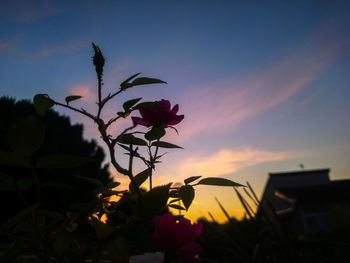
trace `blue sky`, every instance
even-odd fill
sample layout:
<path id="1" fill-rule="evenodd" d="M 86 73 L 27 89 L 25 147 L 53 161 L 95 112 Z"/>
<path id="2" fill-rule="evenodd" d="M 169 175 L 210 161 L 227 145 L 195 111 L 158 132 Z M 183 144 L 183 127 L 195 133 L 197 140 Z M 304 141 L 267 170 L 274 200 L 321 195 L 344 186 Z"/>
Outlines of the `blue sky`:
<path id="1" fill-rule="evenodd" d="M 53 98 L 63 101 L 66 95 L 81 94 L 85 98 L 76 104 L 94 112 L 95 74 L 91 62 L 91 40 L 99 45 L 107 59 L 105 70 L 105 93 L 118 89 L 119 83 L 134 73 L 142 72 L 144 76 L 155 77 L 165 80 L 169 84 L 135 88 L 116 99 L 106 110 L 104 117 L 113 116 L 120 108 L 123 100 L 139 97 L 149 100 L 169 99 L 174 104 L 178 103 L 185 120 L 177 126 L 181 135 L 169 134 L 167 140 L 184 146 L 185 151 L 172 151 L 164 157 L 163 163 L 157 169 L 157 183 L 176 182 L 193 175 L 220 176 L 244 183 L 248 180 L 260 195 L 266 180 L 268 172 L 298 170 L 300 162 L 304 164 L 306 169 L 331 168 L 331 179 L 350 178 L 350 124 L 349 120 L 350 107 L 348 101 L 350 93 L 350 34 L 349 1 L 263 1 L 201 1 L 0 1 L 0 94 L 21 99 L 31 99 L 35 93 L 47 93 Z M 189 217 L 194 218 L 210 211 L 219 218 L 223 218 L 213 198 L 218 197 L 233 215 L 241 216 L 241 208 L 232 190 L 203 187 L 197 190 L 197 201 L 189 211 Z M 85 138 L 99 138 L 93 125 L 85 118 L 62 109 L 55 109 L 70 116 L 73 123 L 85 123 Z M 125 121 L 110 132 L 115 134 L 130 123 Z M 126 183 L 125 179 L 115 175 L 116 179 Z M 141 164 L 136 164 L 138 169 L 142 169 Z"/>

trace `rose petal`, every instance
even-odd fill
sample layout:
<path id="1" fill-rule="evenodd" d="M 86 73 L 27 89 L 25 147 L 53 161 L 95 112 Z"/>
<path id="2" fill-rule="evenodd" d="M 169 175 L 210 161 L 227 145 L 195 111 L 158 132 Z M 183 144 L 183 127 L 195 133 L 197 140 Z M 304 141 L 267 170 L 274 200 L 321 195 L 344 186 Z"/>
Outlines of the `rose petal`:
<path id="1" fill-rule="evenodd" d="M 149 122 L 141 118 L 137 117 L 131 117 L 134 124 L 142 125 L 143 126 L 150 127 L 152 124 Z"/>
<path id="2" fill-rule="evenodd" d="M 162 108 L 164 112 L 169 112 L 170 110 L 170 106 L 171 106 L 169 101 L 167 100 L 162 99 L 161 101 L 155 101 L 163 106 L 162 107 Z"/>
<path id="3" fill-rule="evenodd" d="M 176 116 L 172 116 L 172 119 L 165 124 L 169 125 L 175 125 L 179 123 L 184 119 L 184 115 L 174 115 Z"/>
<path id="4" fill-rule="evenodd" d="M 170 113 L 175 115 L 178 111 L 179 109 L 179 107 L 177 103 L 172 109 L 170 112 Z"/>

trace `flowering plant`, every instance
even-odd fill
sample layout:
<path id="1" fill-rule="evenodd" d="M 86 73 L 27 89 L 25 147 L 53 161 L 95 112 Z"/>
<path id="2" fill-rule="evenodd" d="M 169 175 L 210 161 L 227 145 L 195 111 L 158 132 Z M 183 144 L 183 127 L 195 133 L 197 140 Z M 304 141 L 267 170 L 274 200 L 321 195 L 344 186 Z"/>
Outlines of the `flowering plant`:
<path id="1" fill-rule="evenodd" d="M 40 169 L 57 168 L 72 169 L 85 163 L 85 159 L 72 156 L 65 158 L 61 156 L 51 156 L 32 164 L 29 157 L 36 152 L 43 140 L 31 141 L 30 150 L 24 159 L 34 175 L 37 185 L 38 203 L 32 206 L 24 218 L 33 217 L 33 227 L 35 234 L 28 234 L 24 240 L 31 244 L 25 252 L 40 258 L 42 262 L 82 262 L 87 260 L 95 262 L 102 260 L 109 262 L 128 262 L 131 256 L 152 252 L 164 252 L 164 262 L 171 262 L 178 260 L 185 262 L 196 262 L 201 249 L 194 239 L 202 233 L 202 225 L 193 224 L 182 215 L 173 216 L 168 212 L 169 208 L 180 210 L 188 210 L 195 196 L 195 187 L 199 185 L 209 185 L 238 187 L 242 185 L 225 178 L 193 176 L 184 180 L 184 185 L 178 187 L 171 183 L 154 187 L 152 183 L 153 171 L 162 158 L 161 149 L 183 148 L 160 139 L 166 134 L 166 128 L 173 128 L 184 119 L 184 115 L 177 115 L 180 107 L 176 104 L 172 109 L 170 102 L 164 99 L 153 102 L 140 102 L 142 98 L 131 99 L 122 104 L 122 110 L 107 120 L 101 117 L 105 105 L 116 96 L 136 86 L 167 83 L 159 79 L 143 77 L 138 77 L 140 73 L 133 75 L 120 84 L 120 89 L 103 97 L 103 72 L 105 59 L 99 47 L 92 42 L 94 52 L 93 61 L 97 77 L 97 101 L 98 109 L 96 113 L 91 113 L 84 109 L 72 106 L 75 101 L 81 98 L 78 93 L 65 97 L 65 103 L 54 100 L 46 94 L 38 94 L 34 96 L 34 106 L 38 114 L 43 116 L 47 110 L 57 105 L 79 113 L 90 119 L 95 123 L 103 141 L 107 147 L 111 165 L 121 175 L 129 178 L 129 189 L 118 189 L 119 182 L 104 184 L 98 180 L 92 180 L 81 175 L 75 176 L 80 180 L 84 180 L 95 186 L 94 194 L 99 198 L 97 202 L 67 208 L 64 216 L 45 211 L 40 206 L 40 196 L 41 186 L 36 174 Z M 126 119 L 133 111 L 139 111 L 141 117 L 133 116 L 130 126 L 117 135 L 111 133 L 109 127 L 121 119 Z M 133 164 L 136 158 L 144 163 L 145 169 L 135 175 Z M 128 156 L 128 163 L 124 166 L 116 156 L 118 151 L 124 151 Z M 34 252 L 30 250 L 40 234 L 51 242 L 41 242 Z M 44 227 L 38 232 L 38 222 L 51 222 L 50 227 Z M 148 192 L 140 186 L 149 179 L 149 187 Z M 145 133 L 137 129 L 139 125 L 149 128 Z M 16 229 L 18 220 L 11 225 L 11 229 Z M 88 228 L 85 220 L 88 213 Z M 181 205 L 173 204 L 179 201 Z M 35 124 L 38 129 L 42 126 Z M 17 242 L 19 247 L 23 243 Z"/>

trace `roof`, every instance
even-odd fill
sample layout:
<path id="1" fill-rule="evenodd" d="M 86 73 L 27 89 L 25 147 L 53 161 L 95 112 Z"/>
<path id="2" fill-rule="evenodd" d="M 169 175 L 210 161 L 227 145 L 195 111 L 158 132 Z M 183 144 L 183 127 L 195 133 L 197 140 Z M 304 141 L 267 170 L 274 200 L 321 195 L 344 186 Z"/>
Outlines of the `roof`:
<path id="1" fill-rule="evenodd" d="M 292 188 L 291 187 L 283 188 L 278 188 L 278 190 L 290 197 L 296 198 L 300 201 L 348 201 L 350 200 L 350 179 L 346 180 L 342 180 L 332 181 L 328 184 L 317 185 L 309 186 L 296 187 Z"/>
<path id="2" fill-rule="evenodd" d="M 326 185 L 330 183 L 329 177 L 329 173 L 330 169 L 319 169 L 315 170 L 302 170 L 285 172 L 273 173 L 269 173 L 269 177 L 268 182 L 272 184 L 274 188 L 280 189 L 281 188 L 290 188 L 310 186 Z"/>
<path id="3" fill-rule="evenodd" d="M 270 178 L 271 177 L 282 176 L 305 174 L 314 174 L 325 173 L 329 173 L 330 171 L 330 169 L 328 168 L 323 168 L 325 169 L 321 169 L 305 170 L 297 170 L 293 171 L 275 172 L 269 173 Z"/>

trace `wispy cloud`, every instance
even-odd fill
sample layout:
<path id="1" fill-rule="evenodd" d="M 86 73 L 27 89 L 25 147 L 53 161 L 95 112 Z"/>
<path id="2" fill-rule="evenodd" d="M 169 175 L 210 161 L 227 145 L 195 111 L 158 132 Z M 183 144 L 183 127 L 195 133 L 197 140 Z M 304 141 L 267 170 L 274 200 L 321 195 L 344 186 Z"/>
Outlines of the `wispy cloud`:
<path id="1" fill-rule="evenodd" d="M 212 176 L 221 176 L 230 174 L 240 169 L 247 167 L 256 165 L 261 163 L 284 160 L 297 157 L 302 155 L 302 153 L 280 152 L 274 152 L 255 149 L 249 147 L 245 147 L 237 150 L 221 149 L 209 156 L 192 156 L 181 161 L 178 170 L 178 174 L 182 177 L 186 178 L 186 177 L 195 175 Z"/>
<path id="2" fill-rule="evenodd" d="M 53 7 L 51 2 L 46 0 L 2 0 L 1 3 L 1 10 L 0 12 L 3 16 L 8 18 L 15 22 L 24 23 L 28 23 L 36 21 L 45 17 L 55 15 L 61 12 L 61 10 L 57 8 Z"/>
<path id="3" fill-rule="evenodd" d="M 39 53 L 40 56 L 44 57 L 51 56 L 59 54 L 64 54 L 72 52 L 88 46 L 89 42 L 90 41 L 84 40 L 76 40 L 68 43 L 61 44 L 57 45 L 53 45 L 48 47 L 43 48 Z"/>
<path id="4" fill-rule="evenodd" d="M 209 134 L 230 130 L 234 130 L 241 123 L 271 109 L 280 104 L 287 101 L 298 92 L 307 87 L 320 76 L 338 53 L 343 44 L 342 42 L 320 41 L 318 33 L 294 53 L 270 67 L 239 78 L 233 77 L 197 87 L 186 94 L 182 104 L 186 117 L 181 129 L 181 140 L 185 140 L 196 134 L 205 132 Z"/>

